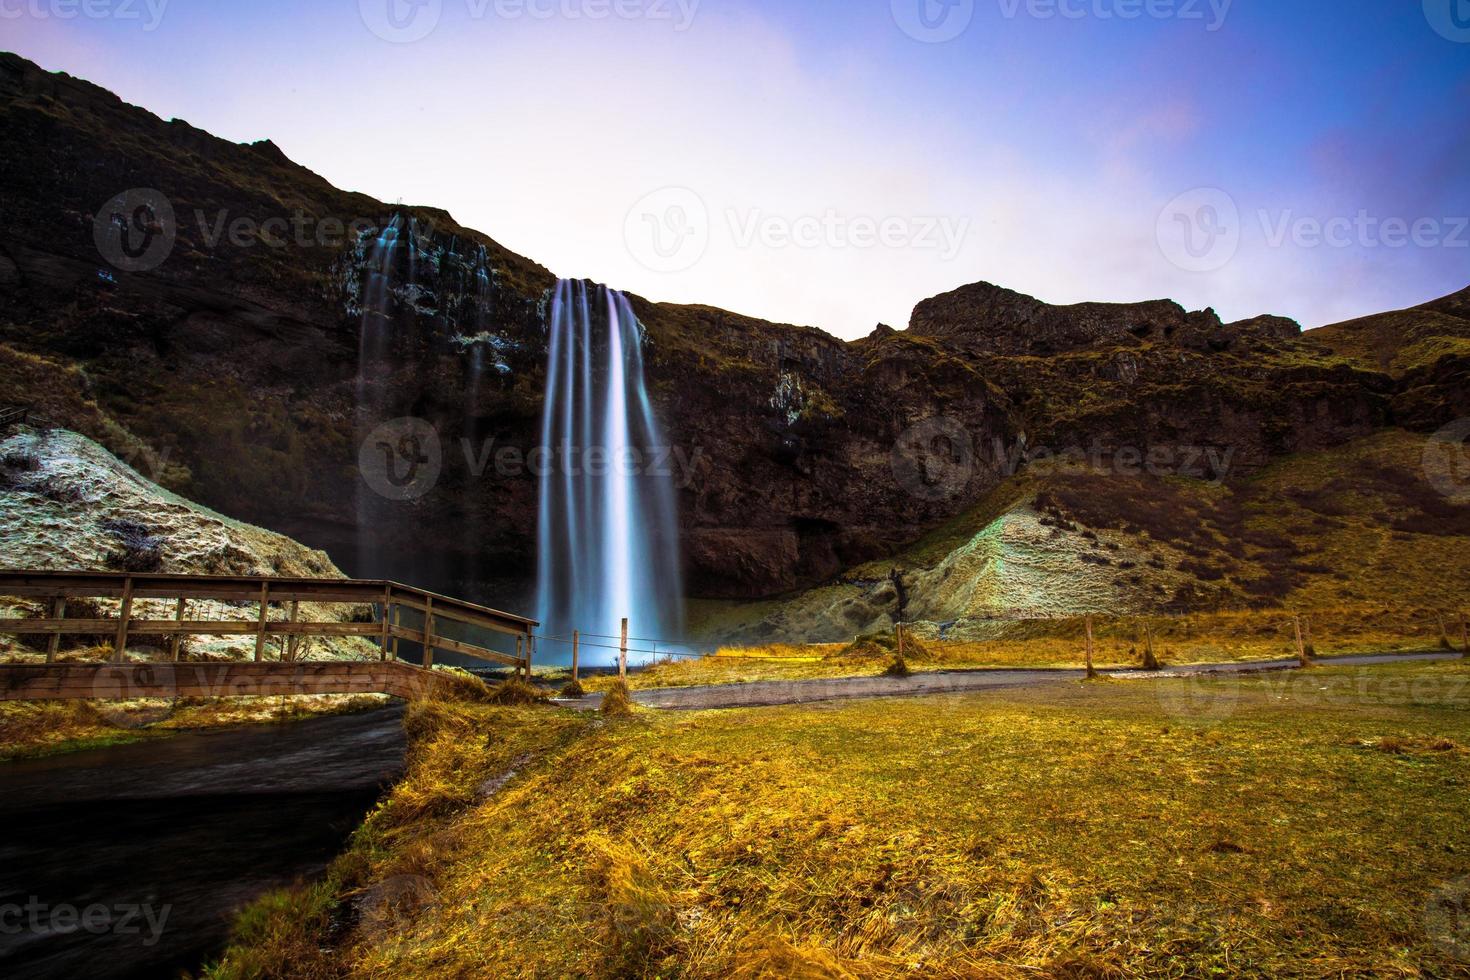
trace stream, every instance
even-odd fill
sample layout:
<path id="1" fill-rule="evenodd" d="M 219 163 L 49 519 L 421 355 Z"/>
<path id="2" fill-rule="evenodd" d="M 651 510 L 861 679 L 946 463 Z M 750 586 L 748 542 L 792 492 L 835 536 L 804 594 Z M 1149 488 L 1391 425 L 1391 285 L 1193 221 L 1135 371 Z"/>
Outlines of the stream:
<path id="1" fill-rule="evenodd" d="M 321 874 L 385 789 L 402 771 L 405 746 L 399 706 L 364 713 L 233 729 L 184 733 L 173 737 L 0 765 L 0 977 L 166 978 L 193 971 L 222 950 L 235 913 L 264 892 Z"/>

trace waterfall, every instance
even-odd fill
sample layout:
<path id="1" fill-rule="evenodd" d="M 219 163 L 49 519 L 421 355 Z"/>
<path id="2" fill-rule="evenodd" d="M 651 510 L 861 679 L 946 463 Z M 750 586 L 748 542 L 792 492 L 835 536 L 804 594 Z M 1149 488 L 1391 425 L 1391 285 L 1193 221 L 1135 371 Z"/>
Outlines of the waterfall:
<path id="1" fill-rule="evenodd" d="M 654 641 L 678 640 L 683 628 L 683 598 L 673 477 L 645 384 L 642 349 L 642 329 L 626 297 L 618 291 L 564 279 L 557 284 L 552 300 L 545 404 L 539 455 L 538 614 L 544 635 L 563 638 L 580 629 L 586 639 L 581 657 L 585 663 L 613 663 L 617 652 L 597 645 L 616 646 L 621 618 L 630 619 L 630 662 L 647 661 Z M 549 645 L 549 659 L 564 660 L 564 644 Z"/>
<path id="2" fill-rule="evenodd" d="M 382 376 L 391 369 L 392 331 L 390 303 L 397 251 L 401 243 L 402 220 L 396 215 L 365 248 L 358 296 L 361 313 L 360 343 L 356 387 L 356 441 L 360 444 L 373 428 L 384 421 L 385 404 L 381 390 Z M 373 577 L 384 573 L 379 552 L 383 506 L 359 479 L 356 488 L 357 531 L 358 554 L 352 572 L 359 577 Z"/>

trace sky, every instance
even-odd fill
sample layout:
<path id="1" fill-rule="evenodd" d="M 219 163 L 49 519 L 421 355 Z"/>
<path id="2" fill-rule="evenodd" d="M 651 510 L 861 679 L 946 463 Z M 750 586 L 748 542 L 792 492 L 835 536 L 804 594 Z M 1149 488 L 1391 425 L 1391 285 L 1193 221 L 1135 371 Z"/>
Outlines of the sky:
<path id="1" fill-rule="evenodd" d="M 564 277 L 590 278 L 661 301 L 701 303 L 857 338 L 881 322 L 902 328 L 917 301 L 972 281 L 986 280 L 1058 303 L 1172 298 L 1192 309 L 1214 307 L 1226 321 L 1275 312 L 1313 326 L 1429 301 L 1470 283 L 1470 0 L 853 0 L 0 0 L 0 48 L 105 86 L 130 102 L 236 141 L 274 140 L 287 155 L 341 187 L 393 202 L 435 206 Z"/>

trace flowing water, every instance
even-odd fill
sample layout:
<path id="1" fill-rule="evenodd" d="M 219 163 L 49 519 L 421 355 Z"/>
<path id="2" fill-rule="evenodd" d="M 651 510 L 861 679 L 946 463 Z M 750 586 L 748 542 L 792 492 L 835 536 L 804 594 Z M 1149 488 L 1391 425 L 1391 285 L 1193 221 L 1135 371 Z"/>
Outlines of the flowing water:
<path id="1" fill-rule="evenodd" d="M 544 635 L 557 638 L 578 630 L 584 634 L 583 663 L 611 663 L 622 618 L 629 618 L 633 637 L 631 660 L 648 659 L 652 639 L 676 640 L 684 625 L 673 478 L 667 449 L 653 412 L 644 377 L 642 328 L 623 293 L 579 281 L 561 280 L 552 299 L 546 390 L 543 414 L 538 543 L 538 615 Z M 565 660 L 565 648 L 553 641 L 547 645 L 550 660 Z"/>
<path id="2" fill-rule="evenodd" d="M 194 969 L 223 948 L 235 912 L 265 891 L 320 875 L 383 791 L 402 772 L 404 747 L 400 707 L 359 714 L 239 729 L 184 734 L 164 739 L 0 765 L 0 976 L 50 978 L 159 978 Z"/>

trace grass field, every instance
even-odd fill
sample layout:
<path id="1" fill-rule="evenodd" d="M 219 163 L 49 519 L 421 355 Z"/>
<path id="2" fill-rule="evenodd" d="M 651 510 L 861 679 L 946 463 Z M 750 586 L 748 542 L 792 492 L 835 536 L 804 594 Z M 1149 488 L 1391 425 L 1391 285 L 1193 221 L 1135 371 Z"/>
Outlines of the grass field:
<path id="1" fill-rule="evenodd" d="M 553 708 L 418 704 L 405 717 L 412 741 L 407 777 L 368 820 L 322 883 L 264 899 L 242 917 L 233 944 L 214 977 L 579 976 L 593 977 L 1470 976 L 1470 820 L 1470 663 L 1455 662 L 1193 680 L 1066 682 L 1002 693 L 698 713 L 648 713 L 617 721 Z"/>

